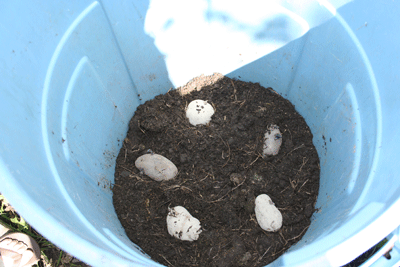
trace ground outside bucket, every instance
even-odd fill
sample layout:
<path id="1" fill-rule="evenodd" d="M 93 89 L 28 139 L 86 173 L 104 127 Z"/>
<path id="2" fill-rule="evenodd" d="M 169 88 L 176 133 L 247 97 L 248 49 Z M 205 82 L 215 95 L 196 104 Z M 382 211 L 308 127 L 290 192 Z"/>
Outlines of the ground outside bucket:
<path id="1" fill-rule="evenodd" d="M 399 152 L 398 134 L 400 70 L 399 42 L 400 28 L 397 21 L 400 7 L 395 1 L 307 1 L 297 4 L 293 1 L 250 1 L 243 6 L 227 1 L 193 1 L 189 4 L 184 1 L 95 1 L 84 0 L 74 2 L 32 1 L 0 2 L 0 190 L 20 214 L 37 230 L 56 245 L 92 266 L 161 266 L 150 259 L 128 239 L 114 211 L 111 189 L 114 179 L 115 160 L 127 132 L 129 121 L 137 106 L 155 96 L 185 83 L 195 76 L 220 72 L 230 77 L 259 83 L 265 87 L 271 87 L 292 102 L 311 128 L 321 164 L 321 183 L 316 212 L 304 237 L 294 246 L 269 266 L 340 266 L 349 262 L 387 236 L 393 246 L 391 261 L 378 257 L 375 266 L 394 266 L 400 261 L 398 237 L 400 203 Z"/>

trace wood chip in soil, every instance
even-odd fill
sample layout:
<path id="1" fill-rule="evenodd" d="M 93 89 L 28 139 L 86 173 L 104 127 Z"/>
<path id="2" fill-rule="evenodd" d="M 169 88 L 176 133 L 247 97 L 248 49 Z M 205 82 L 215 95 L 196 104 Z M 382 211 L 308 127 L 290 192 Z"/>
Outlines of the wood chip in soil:
<path id="1" fill-rule="evenodd" d="M 294 106 L 270 88 L 264 88 L 258 84 L 229 79 L 219 74 L 196 77 L 183 87 L 158 96 L 138 107 L 129 125 L 129 131 L 118 156 L 113 191 L 113 201 L 116 212 L 129 238 L 155 261 L 167 266 L 263 266 L 275 260 L 300 239 L 308 229 L 318 194 L 320 170 L 318 155 L 312 141 L 312 134 L 303 117 L 297 113 Z M 181 241 L 168 234 L 166 222 L 168 207 L 184 206 L 192 215 L 200 220 L 203 231 L 197 241 Z M 171 160 L 178 168 L 179 172 L 176 178 L 165 182 L 155 182 L 135 168 L 135 160 L 150 150 Z M 257 223 L 254 210 L 254 200 L 260 194 L 268 194 L 283 215 L 283 227 L 277 232 L 264 232 Z M 194 99 L 206 100 L 213 105 L 215 112 L 209 125 L 191 126 L 185 114 L 185 107 Z M 277 124 L 282 134 L 282 145 L 278 155 L 262 158 L 264 133 L 270 124 Z"/>

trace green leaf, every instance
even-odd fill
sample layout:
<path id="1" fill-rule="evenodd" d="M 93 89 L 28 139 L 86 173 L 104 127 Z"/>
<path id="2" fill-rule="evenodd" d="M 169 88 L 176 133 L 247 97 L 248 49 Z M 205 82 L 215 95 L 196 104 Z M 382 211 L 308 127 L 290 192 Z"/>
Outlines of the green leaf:
<path id="1" fill-rule="evenodd" d="M 18 220 L 17 216 L 13 218 L 12 217 L 10 221 L 13 223 L 17 224 L 18 225 L 18 229 L 21 230 L 26 230 L 30 227 L 29 226 L 23 218 L 21 216 Z"/>
<path id="2" fill-rule="evenodd" d="M 60 253 L 56 266 L 60 266 L 59 265 L 61 262 L 63 252 L 61 250 Z"/>

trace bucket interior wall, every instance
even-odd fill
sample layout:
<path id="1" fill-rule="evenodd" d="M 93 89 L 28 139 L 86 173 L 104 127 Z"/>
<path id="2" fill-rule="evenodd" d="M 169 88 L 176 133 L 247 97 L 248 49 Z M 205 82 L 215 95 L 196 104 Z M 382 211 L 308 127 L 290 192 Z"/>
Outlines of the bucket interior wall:
<path id="1" fill-rule="evenodd" d="M 3 83 L 0 93 L 0 172 L 1 190 L 21 214 L 35 228 L 58 246 L 94 266 L 148 266 L 152 261 L 134 244 L 127 237 L 114 211 L 111 189 L 114 181 L 115 161 L 126 135 L 129 121 L 138 105 L 188 81 L 195 76 L 220 72 L 232 78 L 259 83 L 272 88 L 295 105 L 296 109 L 306 120 L 314 136 L 313 141 L 320 157 L 321 179 L 319 195 L 311 225 L 302 239 L 270 266 L 293 266 L 305 264 L 309 266 L 333 266 L 347 263 L 391 232 L 399 222 L 390 222 L 382 227 L 382 220 L 377 220 L 393 205 L 399 202 L 400 184 L 390 166 L 399 145 L 393 143 L 383 144 L 382 140 L 395 141 L 393 132 L 388 131 L 392 124 L 387 113 L 398 118 L 399 112 L 395 107 L 400 100 L 393 89 L 400 84 L 399 78 L 385 79 L 392 73 L 384 70 L 385 65 L 399 66 L 399 56 L 391 56 L 392 47 L 383 49 L 379 40 L 386 38 L 385 32 L 398 33 L 399 29 L 394 26 L 384 29 L 378 26 L 397 16 L 395 6 L 379 18 L 374 15 L 379 9 L 374 1 L 363 2 L 363 16 L 355 12 L 362 6 L 358 1 L 342 6 L 335 16 L 269 53 L 245 62 L 237 55 L 233 64 L 222 64 L 220 57 L 198 65 L 194 59 L 207 58 L 210 51 L 193 42 L 178 60 L 172 55 L 168 58 L 161 40 L 146 31 L 146 14 L 151 4 L 145 1 L 126 1 L 116 4 L 112 1 L 84 1 L 69 3 L 27 1 L 22 8 L 13 3 L 0 3 L 0 35 L 9 41 L 1 43 L 0 77 Z M 251 52 L 238 45 L 244 55 Z M 363 20 L 366 16 L 372 20 L 367 25 Z M 226 31 L 238 30 L 229 24 Z M 357 247 L 341 255 L 356 243 Z M 367 233 L 370 239 L 361 242 Z M 15 12 L 19 14 L 20 20 L 16 21 Z M 379 180 L 384 178 L 388 181 L 382 184 Z M 167 26 L 173 23 L 166 18 Z"/>

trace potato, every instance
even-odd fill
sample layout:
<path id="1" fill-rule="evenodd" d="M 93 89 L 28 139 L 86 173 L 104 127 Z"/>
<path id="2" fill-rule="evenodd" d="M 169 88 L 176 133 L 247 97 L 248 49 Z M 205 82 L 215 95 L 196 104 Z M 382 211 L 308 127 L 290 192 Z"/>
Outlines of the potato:
<path id="1" fill-rule="evenodd" d="M 276 125 L 270 125 L 267 129 L 266 133 L 265 134 L 264 139 L 263 156 L 273 156 L 277 155 L 280 149 L 282 142 L 282 135 L 279 130 L 279 127 Z"/>
<path id="2" fill-rule="evenodd" d="M 277 209 L 269 196 L 265 194 L 260 194 L 255 200 L 255 212 L 257 221 L 260 226 L 263 230 L 272 232 L 276 231 L 280 229 L 282 225 L 282 216 L 281 212 Z"/>
<path id="3" fill-rule="evenodd" d="M 188 241 L 193 241 L 198 239 L 201 232 L 202 232 L 201 228 L 200 221 L 191 215 L 183 206 L 177 206 L 171 209 L 170 208 L 167 218 L 167 223 L 168 233 L 173 236 L 181 240 Z"/>
<path id="4" fill-rule="evenodd" d="M 145 154 L 137 158 L 135 162 L 135 166 L 145 174 L 155 181 L 166 181 L 172 179 L 176 176 L 178 172 L 177 168 L 171 161 L 166 158 L 162 156 L 157 154 L 152 153 L 150 154 Z"/>
<path id="5" fill-rule="evenodd" d="M 210 122 L 211 118 L 214 113 L 214 109 L 211 104 L 206 101 L 198 99 L 190 102 L 186 110 L 186 116 L 189 120 L 190 124 L 194 126 L 199 125 L 204 125 Z"/>

